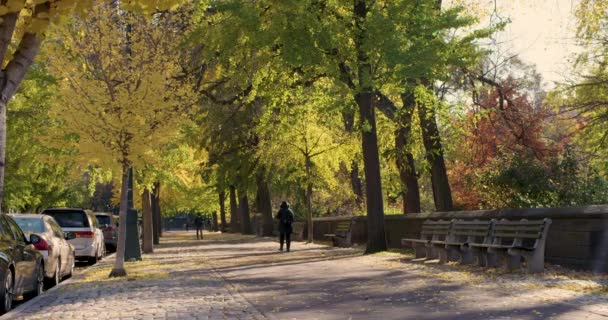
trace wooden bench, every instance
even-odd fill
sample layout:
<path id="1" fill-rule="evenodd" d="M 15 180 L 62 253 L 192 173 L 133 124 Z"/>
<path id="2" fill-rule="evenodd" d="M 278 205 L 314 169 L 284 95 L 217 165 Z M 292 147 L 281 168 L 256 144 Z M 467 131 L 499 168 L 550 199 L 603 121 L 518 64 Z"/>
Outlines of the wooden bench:
<path id="1" fill-rule="evenodd" d="M 544 269 L 544 259 L 545 245 L 551 219 L 546 218 L 542 220 L 529 220 L 523 219 L 519 221 L 512 221 L 502 220 L 493 222 L 493 229 L 491 233 L 491 241 L 484 243 L 471 243 L 470 246 L 475 248 L 486 249 L 487 266 L 492 267 L 496 267 L 500 265 L 503 258 L 507 260 L 506 264 L 508 269 L 512 270 L 520 268 L 522 259 L 526 261 L 526 267 L 529 272 L 542 272 Z"/>
<path id="2" fill-rule="evenodd" d="M 440 262 L 444 256 L 444 252 L 445 246 L 445 241 L 448 236 L 452 221 L 445 221 L 441 220 L 437 221 L 427 220 L 422 223 L 421 237 L 419 239 L 407 238 L 401 240 L 403 246 L 411 243 L 415 251 L 415 256 L 418 260 L 420 258 L 433 259 L 440 258 Z"/>
<path id="3" fill-rule="evenodd" d="M 447 261 L 458 261 L 462 264 L 473 264 L 476 257 L 478 264 L 485 265 L 485 254 L 478 248 L 469 245 L 475 243 L 484 244 L 491 243 L 492 239 L 492 233 L 494 220 L 490 221 L 482 221 L 476 220 L 472 221 L 458 220 L 453 220 L 448 238 L 445 244 L 447 252 Z"/>
<path id="4" fill-rule="evenodd" d="M 423 222 L 420 239 L 402 239 L 402 245 L 412 245 L 416 253 L 416 258 L 439 259 L 440 264 L 447 261 L 458 261 L 462 264 L 471 264 L 475 262 L 475 257 L 479 266 L 498 267 L 505 259 L 507 268 L 511 270 L 521 268 L 522 258 L 526 263 L 526 267 L 529 272 L 542 272 L 544 268 L 544 258 L 545 244 L 551 219 L 535 220 L 523 219 L 519 221 L 510 221 L 506 220 L 474 221 L 455 220 L 449 221 L 435 221 L 427 220 Z"/>
<path id="5" fill-rule="evenodd" d="M 333 234 L 324 234 L 324 238 L 325 237 L 331 238 L 333 246 L 342 247 L 349 247 L 353 245 L 351 240 L 352 236 L 352 226 L 354 222 L 351 218 L 351 220 L 338 222 L 337 226 Z"/>

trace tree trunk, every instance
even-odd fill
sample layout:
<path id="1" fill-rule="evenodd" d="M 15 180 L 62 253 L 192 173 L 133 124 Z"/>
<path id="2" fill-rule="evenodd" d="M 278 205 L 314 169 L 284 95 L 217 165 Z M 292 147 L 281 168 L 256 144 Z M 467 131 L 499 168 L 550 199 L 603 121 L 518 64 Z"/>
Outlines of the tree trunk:
<path id="1" fill-rule="evenodd" d="M 3 208 L 6 212 L 6 209 L 4 203 L 4 184 L 5 170 L 6 148 L 6 139 L 7 129 L 6 125 L 7 121 L 7 104 L 0 101 L 0 211 L 1 213 Z"/>
<path id="2" fill-rule="evenodd" d="M 312 163 L 309 155 L 305 155 L 306 159 L 305 160 L 305 168 L 307 184 L 306 193 L 306 199 L 307 221 L 307 242 L 312 244 L 313 240 L 313 232 L 312 205 L 312 198 L 313 186 L 312 182 L 311 171 Z"/>
<path id="3" fill-rule="evenodd" d="M 159 240 L 158 227 L 159 222 L 156 214 L 157 210 L 156 196 L 155 195 L 154 191 L 153 189 L 153 193 L 151 196 L 151 205 L 153 224 L 153 242 L 154 246 L 159 244 Z"/>
<path id="4" fill-rule="evenodd" d="M 368 39 L 367 31 L 365 27 L 365 21 L 368 11 L 365 0 L 354 0 L 355 29 L 355 46 L 357 51 L 358 73 L 358 90 L 355 97 L 359 109 L 362 132 L 362 146 L 366 187 L 368 237 L 366 253 L 372 253 L 387 250 L 387 245 L 385 233 L 380 168 L 375 115 L 372 100 L 374 92 L 372 82 L 373 76 L 368 54 L 365 47 Z"/>
<path id="5" fill-rule="evenodd" d="M 216 211 L 213 211 L 212 216 L 212 224 L 213 222 L 212 230 L 213 232 L 217 232 L 219 230 L 218 227 L 218 216 Z"/>
<path id="6" fill-rule="evenodd" d="M 157 245 L 159 244 L 159 238 L 162 237 L 162 220 L 160 202 L 160 182 L 155 182 L 154 187 L 152 191 L 152 212 L 153 216 L 154 238 L 154 244 Z"/>
<path id="7" fill-rule="evenodd" d="M 355 201 L 358 208 L 362 207 L 364 201 L 363 188 L 363 183 L 359 175 L 359 165 L 354 159 L 351 163 L 350 179 L 353 192 L 355 195 Z"/>
<path id="8" fill-rule="evenodd" d="M 124 263 L 126 240 L 127 218 L 127 213 L 129 169 L 129 165 L 123 165 L 122 180 L 121 189 L 119 218 L 118 237 L 118 242 L 115 257 L 115 264 L 109 276 L 110 277 L 122 277 L 127 275 L 126 271 L 124 268 Z"/>
<path id="9" fill-rule="evenodd" d="M 421 210 L 418 177 L 416 172 L 414 158 L 411 152 L 411 128 L 412 118 L 415 107 L 415 97 L 412 91 L 401 95 L 403 104 L 403 108 L 398 117 L 398 123 L 399 127 L 396 132 L 395 144 L 396 152 L 396 162 L 398 167 L 403 190 L 402 189 L 403 199 L 403 213 L 419 213 Z"/>
<path id="10" fill-rule="evenodd" d="M 355 196 L 355 203 L 359 209 L 362 207 L 364 199 L 362 182 L 359 176 L 359 165 L 354 159 L 351 163 L 349 175 L 350 175 L 350 179 L 352 191 Z M 355 115 L 354 111 L 347 110 L 342 112 L 345 131 L 349 133 L 354 132 L 354 127 Z M 343 164 L 345 168 L 349 168 L 346 164 Z"/>
<path id="11" fill-rule="evenodd" d="M 239 228 L 237 217 L 238 216 L 237 209 L 238 211 L 238 206 L 236 196 L 236 190 L 234 186 L 230 186 L 229 188 L 230 216 L 230 232 L 236 233 Z"/>
<path id="12" fill-rule="evenodd" d="M 142 244 L 144 253 L 153 253 L 153 215 L 151 205 L 151 194 L 148 188 L 144 188 L 144 191 L 142 195 L 142 219 L 143 227 Z"/>
<path id="13" fill-rule="evenodd" d="M 219 230 L 223 233 L 226 232 L 226 225 L 227 227 L 226 217 L 225 202 L 226 194 L 224 190 L 223 190 L 219 192 L 220 216 L 221 226 Z"/>
<path id="14" fill-rule="evenodd" d="M 274 235 L 273 231 L 274 227 L 274 222 L 272 212 L 272 206 L 270 194 L 270 190 L 267 182 L 265 178 L 263 170 L 261 169 L 256 178 L 257 186 L 257 209 L 262 215 L 262 236 L 272 237 Z"/>
<path id="15" fill-rule="evenodd" d="M 247 192 L 241 190 L 237 193 L 239 193 L 239 210 L 241 217 L 241 234 L 253 234 L 252 226 L 251 225 L 250 212 Z"/>
<path id="16" fill-rule="evenodd" d="M 418 108 L 422 131 L 422 137 L 426 152 L 426 158 L 430 166 L 431 179 L 435 206 L 437 211 L 448 211 L 453 210 L 453 205 L 450 187 L 447 174 L 442 146 L 438 129 L 434 107 L 432 106 L 419 105 Z"/>

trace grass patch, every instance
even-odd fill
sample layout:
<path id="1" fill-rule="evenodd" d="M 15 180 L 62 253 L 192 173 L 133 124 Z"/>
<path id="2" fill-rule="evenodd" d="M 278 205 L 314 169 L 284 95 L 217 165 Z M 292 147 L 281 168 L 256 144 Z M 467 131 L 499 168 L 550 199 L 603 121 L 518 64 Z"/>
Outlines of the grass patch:
<path id="1" fill-rule="evenodd" d="M 144 261 L 125 262 L 125 269 L 128 275 L 124 278 L 120 277 L 110 278 L 109 275 L 114 266 L 113 264 L 109 264 L 94 268 L 92 268 L 83 274 L 82 277 L 76 280 L 74 284 L 79 284 L 97 282 L 103 282 L 129 280 L 155 280 L 169 278 L 169 267 L 156 262 L 153 260 L 142 260 Z"/>

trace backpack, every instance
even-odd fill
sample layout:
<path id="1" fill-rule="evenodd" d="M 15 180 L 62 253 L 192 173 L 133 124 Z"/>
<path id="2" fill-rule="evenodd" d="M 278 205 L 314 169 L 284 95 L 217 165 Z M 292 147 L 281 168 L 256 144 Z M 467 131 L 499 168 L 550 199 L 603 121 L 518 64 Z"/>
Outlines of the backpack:
<path id="1" fill-rule="evenodd" d="M 292 210 L 286 209 L 282 209 L 281 216 L 281 222 L 283 225 L 290 226 L 293 221 L 293 215 L 291 211 Z"/>

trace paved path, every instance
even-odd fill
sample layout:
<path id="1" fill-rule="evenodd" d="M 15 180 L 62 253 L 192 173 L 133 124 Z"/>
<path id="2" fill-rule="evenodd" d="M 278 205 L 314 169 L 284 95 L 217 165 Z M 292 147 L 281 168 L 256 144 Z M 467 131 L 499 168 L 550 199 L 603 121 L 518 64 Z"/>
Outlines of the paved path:
<path id="1" fill-rule="evenodd" d="M 395 254 L 362 255 L 360 249 L 334 249 L 319 245 L 295 243 L 290 254 L 277 251 L 278 244 L 271 240 L 231 235 L 208 234 L 203 242 L 194 240 L 194 233 L 168 233 L 155 253 L 144 257 L 144 261 L 127 265 L 131 275 L 128 281 L 107 280 L 111 260 L 79 273 L 69 282 L 22 306 L 0 319 L 278 319 L 605 319 L 608 314 L 608 300 L 601 279 L 590 277 L 575 281 L 554 269 L 543 276 L 511 274 L 453 265 L 443 266 L 411 262 L 407 256 Z"/>
<path id="2" fill-rule="evenodd" d="M 178 234 L 163 239 L 163 245 L 152 255 L 146 255 L 143 262 L 127 263 L 127 269 L 131 275 L 127 280 L 108 280 L 107 276 L 113 264 L 113 259 L 109 258 L 76 274 L 73 279 L 46 293 L 34 301 L 22 305 L 0 319 L 75 319 L 118 319 L 122 320 L 151 319 L 173 319 L 177 320 L 212 319 L 267 319 L 236 291 L 231 290 L 222 277 L 205 263 L 204 250 L 200 242 L 188 241 Z"/>

